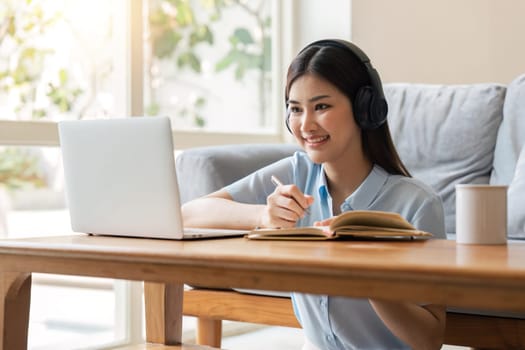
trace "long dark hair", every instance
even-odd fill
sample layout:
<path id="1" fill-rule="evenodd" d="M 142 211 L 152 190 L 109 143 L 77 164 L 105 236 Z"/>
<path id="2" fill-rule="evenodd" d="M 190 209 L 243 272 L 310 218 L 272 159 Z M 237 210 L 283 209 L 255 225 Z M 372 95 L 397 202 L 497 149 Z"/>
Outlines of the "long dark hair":
<path id="1" fill-rule="evenodd" d="M 285 101 L 288 105 L 290 88 L 296 79 L 306 74 L 311 74 L 322 78 L 334 85 L 344 94 L 348 97 L 353 107 L 357 92 L 362 86 L 371 85 L 370 78 L 363 64 L 357 57 L 347 50 L 337 47 L 320 45 L 311 45 L 299 53 L 291 63 L 288 69 L 285 93 Z M 369 130 L 361 129 L 362 145 L 365 154 L 372 162 L 377 164 L 392 174 L 411 176 L 409 172 L 399 157 L 391 137 L 387 121 L 378 128 Z M 355 117 L 355 108 L 353 108 L 354 113 Z"/>

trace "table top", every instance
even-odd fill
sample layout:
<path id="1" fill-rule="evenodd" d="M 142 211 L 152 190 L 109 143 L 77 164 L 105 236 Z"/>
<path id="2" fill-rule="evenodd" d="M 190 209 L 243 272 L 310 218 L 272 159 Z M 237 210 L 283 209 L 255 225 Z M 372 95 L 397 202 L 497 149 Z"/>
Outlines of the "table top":
<path id="1" fill-rule="evenodd" d="M 167 282 L 171 281 L 214 287 L 228 287 L 307 292 L 358 297 L 369 297 L 439 303 L 454 306 L 504 310 L 525 311 L 525 242 L 513 242 L 506 245 L 461 245 L 449 240 L 436 240 L 403 242 L 397 241 L 321 241 L 253 241 L 243 238 L 235 238 L 183 241 L 79 235 L 0 241 L 0 270 L 57 273 Z"/>

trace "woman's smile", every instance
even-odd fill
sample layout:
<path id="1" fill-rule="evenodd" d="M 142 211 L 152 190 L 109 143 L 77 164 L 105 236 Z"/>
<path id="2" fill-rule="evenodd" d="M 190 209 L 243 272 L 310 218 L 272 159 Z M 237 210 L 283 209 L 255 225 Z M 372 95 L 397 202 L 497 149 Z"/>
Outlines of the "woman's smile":
<path id="1" fill-rule="evenodd" d="M 327 143 L 330 137 L 329 135 L 325 135 L 323 136 L 303 136 L 303 139 L 306 145 L 310 147 L 319 147 Z"/>

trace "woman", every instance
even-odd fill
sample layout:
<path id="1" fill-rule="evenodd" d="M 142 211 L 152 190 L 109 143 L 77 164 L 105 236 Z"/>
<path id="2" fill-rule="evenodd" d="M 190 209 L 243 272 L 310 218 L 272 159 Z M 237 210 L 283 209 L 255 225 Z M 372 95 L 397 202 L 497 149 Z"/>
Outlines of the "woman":
<path id="1" fill-rule="evenodd" d="M 184 221 L 188 226 L 227 227 L 233 228 L 282 227 L 328 224 L 333 216 L 347 210 L 379 210 L 397 212 L 419 229 L 433 233 L 435 237 L 445 238 L 443 210 L 439 197 L 427 186 L 412 178 L 402 163 L 393 145 L 386 120 L 387 108 L 378 74 L 371 65 L 367 56 L 353 44 L 339 40 L 322 40 L 310 44 L 298 54 L 289 67 L 285 95 L 287 110 L 286 125 L 304 151 L 270 165 L 214 193 L 186 204 L 183 208 Z M 293 293 L 292 298 L 295 312 L 304 330 L 306 339 L 304 349 L 439 349 L 442 345 L 445 323 L 445 308 L 439 305 L 402 303 L 368 299 L 357 299 Z M 271 181 L 272 175 L 285 185 L 274 185 Z"/>

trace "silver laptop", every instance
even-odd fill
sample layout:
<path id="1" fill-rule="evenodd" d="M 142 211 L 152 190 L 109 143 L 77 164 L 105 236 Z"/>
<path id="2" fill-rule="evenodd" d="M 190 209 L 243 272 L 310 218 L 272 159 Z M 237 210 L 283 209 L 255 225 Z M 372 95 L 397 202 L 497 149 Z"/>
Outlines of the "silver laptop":
<path id="1" fill-rule="evenodd" d="M 241 231 L 214 229 L 184 229 L 180 207 L 180 198 L 175 166 L 171 127 L 169 117 L 134 117 L 130 118 L 95 120 L 63 121 L 58 124 L 63 160 L 66 196 L 70 214 L 72 229 L 76 232 L 109 235 L 173 239 L 192 239 L 244 235 L 247 231 Z"/>

